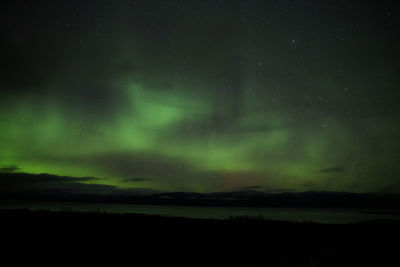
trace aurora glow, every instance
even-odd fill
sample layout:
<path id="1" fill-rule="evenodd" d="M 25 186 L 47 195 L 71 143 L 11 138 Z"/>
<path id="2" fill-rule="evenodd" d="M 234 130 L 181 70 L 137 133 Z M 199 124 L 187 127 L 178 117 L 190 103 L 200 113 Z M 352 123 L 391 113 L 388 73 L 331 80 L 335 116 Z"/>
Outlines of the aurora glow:
<path id="1" fill-rule="evenodd" d="M 234 2 L 204 1 L 196 3 L 181 1 L 120 1 L 110 4 L 106 0 L 91 4 L 72 1 L 44 5 L 9 3 L 4 10 L 6 30 L 1 31 L 1 48 L 7 55 L 2 64 L 0 111 L 0 167 L 17 166 L 21 172 L 46 173 L 75 177 L 99 177 L 96 183 L 127 188 L 146 188 L 159 190 L 207 192 L 235 190 L 255 186 L 264 190 L 290 189 L 299 191 L 318 190 L 362 192 L 400 192 L 399 175 L 400 143 L 399 110 L 396 98 L 399 85 L 398 20 L 390 6 L 378 3 L 368 4 L 360 11 L 353 3 L 325 4 L 315 0 L 302 2 L 284 1 L 240 1 Z"/>

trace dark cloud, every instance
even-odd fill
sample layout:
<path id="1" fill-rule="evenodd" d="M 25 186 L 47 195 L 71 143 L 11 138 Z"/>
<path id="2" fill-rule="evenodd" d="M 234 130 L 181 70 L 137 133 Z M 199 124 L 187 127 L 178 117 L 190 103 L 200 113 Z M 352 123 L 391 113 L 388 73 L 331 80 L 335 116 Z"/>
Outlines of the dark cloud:
<path id="1" fill-rule="evenodd" d="M 0 173 L 4 172 L 6 173 L 19 171 L 20 169 L 19 167 L 15 166 L 6 166 L 4 167 L 0 167 Z"/>
<path id="2" fill-rule="evenodd" d="M 65 183 L 72 182 L 70 183 L 81 182 L 85 182 L 99 180 L 99 178 L 89 177 L 83 177 L 77 178 L 65 176 L 58 176 L 44 173 L 42 174 L 17 173 L 16 173 L 1 173 L 0 180 L 2 183 L 7 182 L 11 184 L 15 182 L 15 184 L 24 184 L 39 183 L 52 184 Z"/>
<path id="3" fill-rule="evenodd" d="M 48 190 L 55 190 L 59 191 L 61 190 L 82 191 L 86 191 L 82 189 L 97 188 L 102 186 L 98 184 L 93 185 L 87 184 L 82 184 L 82 182 L 87 182 L 100 180 L 98 178 L 84 177 L 80 178 L 76 178 L 64 176 L 59 176 L 47 174 L 33 174 L 25 173 L 5 172 L 0 174 L 0 192 L 12 193 L 21 191 L 22 192 L 44 192 Z M 111 186 L 103 186 L 108 188 L 114 188 Z"/>
<path id="4" fill-rule="evenodd" d="M 318 172 L 324 173 L 328 173 L 343 172 L 345 171 L 345 169 L 341 167 L 331 167 L 333 168 L 328 168 L 319 170 Z"/>
<path id="5" fill-rule="evenodd" d="M 152 179 L 147 178 L 143 178 L 139 177 L 141 178 L 133 178 L 124 180 L 123 182 L 127 183 L 132 182 L 138 182 L 151 181 Z"/>
<path id="6" fill-rule="evenodd" d="M 59 199 L 65 197 L 77 197 L 90 195 L 93 196 L 106 196 L 110 195 L 119 196 L 127 196 L 149 194 L 160 192 L 155 190 L 144 188 L 121 189 L 111 185 L 100 184 L 101 178 L 87 177 L 76 178 L 72 177 L 43 174 L 15 173 L 0 173 L 0 194 L 4 197 L 9 196 L 17 198 L 27 196 L 56 198 Z"/>

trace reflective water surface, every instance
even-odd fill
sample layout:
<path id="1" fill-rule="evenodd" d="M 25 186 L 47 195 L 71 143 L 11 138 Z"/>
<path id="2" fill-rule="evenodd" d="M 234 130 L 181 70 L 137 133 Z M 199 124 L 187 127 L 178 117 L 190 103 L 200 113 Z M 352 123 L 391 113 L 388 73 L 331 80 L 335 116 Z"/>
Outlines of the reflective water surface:
<path id="1" fill-rule="evenodd" d="M 20 202 L 10 203 L 0 203 L 0 209 L 26 208 L 34 210 L 45 209 L 55 211 L 86 211 L 120 213 L 132 213 L 195 218 L 204 218 L 225 219 L 231 216 L 261 216 L 268 220 L 303 221 L 307 221 L 323 223 L 348 223 L 380 219 L 391 219 L 400 220 L 400 216 L 391 214 L 382 214 L 392 212 L 394 210 L 386 210 L 350 209 L 310 208 L 283 208 L 261 207 L 212 207 L 190 206 L 143 205 L 129 204 L 82 203 L 66 202 Z"/>

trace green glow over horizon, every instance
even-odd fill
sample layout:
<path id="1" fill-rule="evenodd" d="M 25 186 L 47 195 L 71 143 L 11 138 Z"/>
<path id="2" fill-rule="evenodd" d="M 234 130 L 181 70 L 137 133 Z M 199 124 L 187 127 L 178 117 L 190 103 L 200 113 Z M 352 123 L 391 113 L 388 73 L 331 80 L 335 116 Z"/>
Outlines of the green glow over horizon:
<path id="1" fill-rule="evenodd" d="M 332 182 L 332 177 L 337 173 L 326 173 L 318 171 L 332 166 L 344 166 L 353 161 L 361 148 L 357 143 L 357 136 L 349 125 L 339 120 L 331 119 L 328 128 L 310 124 L 305 127 L 299 127 L 291 124 L 290 114 L 270 108 L 256 113 L 250 108 L 240 120 L 225 131 L 201 133 L 201 128 L 184 133 L 184 125 L 192 125 L 198 121 L 205 123 L 213 116 L 213 106 L 205 97 L 191 98 L 178 91 L 174 94 L 150 89 L 132 81 L 124 84 L 122 90 L 126 92 L 127 105 L 124 109 L 116 111 L 113 117 L 103 121 L 86 121 L 79 116 L 53 104 L 43 105 L 38 108 L 34 98 L 24 100 L 7 113 L 7 120 L 2 120 L 0 137 L 4 144 L 0 154 L 1 165 L 18 165 L 23 172 L 34 173 L 48 173 L 76 177 L 100 177 L 97 183 L 113 185 L 123 188 L 140 187 L 156 188 L 162 190 L 175 190 L 177 184 L 195 191 L 233 190 L 235 187 L 257 185 L 273 188 L 293 188 L 297 190 L 345 190 L 357 182 L 356 177 L 361 174 L 354 165 L 345 167 L 350 170 L 333 179 L 347 179 L 346 181 Z M 151 169 L 144 169 L 130 175 L 125 172 L 103 164 L 115 164 L 114 156 L 118 157 L 123 153 L 127 164 L 140 164 L 140 155 L 146 155 L 146 161 L 154 159 L 156 169 L 158 160 L 165 161 L 161 173 L 165 172 L 165 177 L 156 177 Z M 137 176 L 144 176 L 150 180 L 139 184 L 126 183 L 125 180 Z M 371 188 L 358 186 L 357 191 L 367 191 Z M 372 165 L 364 173 L 375 172 Z"/>
<path id="2" fill-rule="evenodd" d="M 319 2 L 312 11 L 305 5 L 298 5 L 290 12 L 284 12 L 283 3 L 271 5 L 268 1 L 232 2 L 219 5 L 173 2 L 156 5 L 150 1 L 143 1 L 134 7 L 130 1 L 121 0 L 111 4 L 101 1 L 90 8 L 78 1 L 69 4 L 71 9 L 55 3 L 54 8 L 63 12 L 34 13 L 25 21 L 25 12 L 10 9 L 9 32 L 2 34 L 1 44 L 5 55 L 0 80 L 0 171 L 7 168 L 33 174 L 46 173 L 63 176 L 100 178 L 84 182 L 115 186 L 122 189 L 139 188 L 172 191 L 187 191 L 202 192 L 256 189 L 266 191 L 303 191 L 400 192 L 400 111 L 397 98 L 399 85 L 397 36 L 398 28 L 389 17 L 375 17 L 377 29 L 371 30 L 368 24 L 350 22 L 349 12 L 326 14 L 327 6 Z M 365 6 L 374 17 L 378 13 L 371 6 Z M 353 15 L 363 21 L 365 13 Z M 82 13 L 75 17 L 74 10 Z"/>

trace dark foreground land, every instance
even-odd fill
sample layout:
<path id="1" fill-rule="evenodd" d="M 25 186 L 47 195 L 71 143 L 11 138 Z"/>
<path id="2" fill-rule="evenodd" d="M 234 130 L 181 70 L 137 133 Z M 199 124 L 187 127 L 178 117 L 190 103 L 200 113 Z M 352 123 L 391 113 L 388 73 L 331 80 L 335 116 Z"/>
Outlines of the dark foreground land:
<path id="1" fill-rule="evenodd" d="M 61 212 L 18 210 L 0 210 L 1 238 L 1 266 L 13 266 L 19 263 L 59 266 L 59 265 L 94 266 L 101 264 L 107 266 L 400 266 L 399 244 L 400 238 L 399 222 L 391 221 L 377 221 L 365 223 L 338 225 L 265 221 L 260 218 L 235 218 L 227 220 L 195 219 L 128 214 L 114 214 L 87 212 Z"/>

